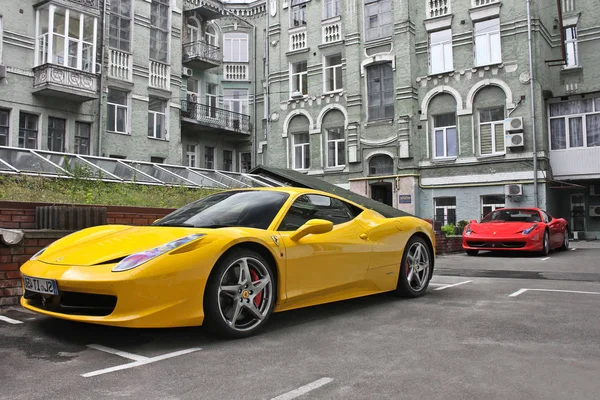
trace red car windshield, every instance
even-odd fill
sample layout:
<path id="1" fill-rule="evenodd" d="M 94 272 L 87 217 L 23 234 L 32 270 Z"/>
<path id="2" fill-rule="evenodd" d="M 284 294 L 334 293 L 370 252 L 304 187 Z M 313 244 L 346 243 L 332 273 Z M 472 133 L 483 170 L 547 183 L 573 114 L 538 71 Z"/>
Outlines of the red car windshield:
<path id="1" fill-rule="evenodd" d="M 534 210 L 512 209 L 500 209 L 492 212 L 485 217 L 480 223 L 495 222 L 541 222 L 542 220 L 540 215 L 538 211 Z"/>

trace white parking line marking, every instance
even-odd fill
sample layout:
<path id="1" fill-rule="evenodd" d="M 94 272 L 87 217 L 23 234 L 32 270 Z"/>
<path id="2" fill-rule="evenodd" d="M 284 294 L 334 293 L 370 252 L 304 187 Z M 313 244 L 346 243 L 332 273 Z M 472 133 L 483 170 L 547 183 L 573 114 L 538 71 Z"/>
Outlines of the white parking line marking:
<path id="1" fill-rule="evenodd" d="M 600 295 L 600 292 L 575 291 L 568 290 L 548 289 L 537 289 L 523 288 L 509 295 L 509 297 L 516 297 L 526 292 L 527 291 L 532 291 L 551 292 L 569 293 L 582 294 L 593 294 Z"/>
<path id="2" fill-rule="evenodd" d="M 325 385 L 329 383 L 334 379 L 326 377 L 317 380 L 301 387 L 292 391 L 288 392 L 276 397 L 270 400 L 290 400 L 296 398 L 309 392 Z"/>
<path id="3" fill-rule="evenodd" d="M 7 317 L 3 316 L 0 316 L 0 320 L 4 321 L 10 324 L 21 324 L 24 322 L 17 320 Z"/>
<path id="4" fill-rule="evenodd" d="M 578 248 L 572 248 L 569 250 L 574 251 Z"/>
<path id="5" fill-rule="evenodd" d="M 465 281 L 453 284 L 446 285 L 439 287 L 433 290 L 440 291 L 438 290 L 443 290 L 448 288 L 457 286 L 473 282 L 470 280 L 466 281 Z"/>
<path id="6" fill-rule="evenodd" d="M 438 283 L 430 282 L 429 285 L 432 286 L 443 286 L 447 284 L 442 283 Z"/>
<path id="7" fill-rule="evenodd" d="M 549 259 L 550 259 L 550 257 L 546 257 L 546 258 L 541 259 L 541 261 L 545 261 Z"/>
<path id="8" fill-rule="evenodd" d="M 201 350 L 201 348 L 192 348 L 188 349 L 165 354 L 154 357 L 146 357 L 114 349 L 100 345 L 92 344 L 87 347 L 123 357 L 129 359 L 136 361 L 133 362 L 90 372 L 80 375 L 86 377 L 91 377 L 112 372 L 131 368 L 156 362 Z"/>

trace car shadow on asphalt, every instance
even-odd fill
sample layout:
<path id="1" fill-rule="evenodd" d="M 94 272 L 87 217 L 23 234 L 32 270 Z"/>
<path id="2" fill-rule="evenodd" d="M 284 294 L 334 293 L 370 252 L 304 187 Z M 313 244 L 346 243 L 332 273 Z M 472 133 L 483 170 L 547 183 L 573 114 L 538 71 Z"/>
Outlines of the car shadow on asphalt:
<path id="1" fill-rule="evenodd" d="M 551 250 L 547 256 L 543 256 L 537 252 L 521 251 L 482 251 L 476 256 L 469 256 L 465 253 L 461 253 L 465 256 L 473 259 L 482 258 L 514 258 L 529 259 L 533 258 L 554 257 L 561 257 L 566 255 L 569 251 Z"/>

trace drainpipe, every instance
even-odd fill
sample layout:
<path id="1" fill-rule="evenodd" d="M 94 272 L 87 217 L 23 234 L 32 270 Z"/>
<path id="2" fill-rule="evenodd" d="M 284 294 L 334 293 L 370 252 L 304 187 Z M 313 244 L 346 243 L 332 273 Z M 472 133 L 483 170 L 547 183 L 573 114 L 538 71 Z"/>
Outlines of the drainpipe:
<path id="1" fill-rule="evenodd" d="M 105 51 L 106 47 L 105 42 L 106 35 L 105 34 L 105 19 L 107 7 L 107 0 L 103 0 L 103 8 L 101 20 L 101 50 L 100 75 L 100 80 L 98 112 L 99 119 L 97 125 L 98 147 L 96 152 L 98 156 L 102 156 L 102 142 L 103 120 L 103 108 L 103 96 L 105 84 L 105 79 L 106 72 L 104 67 L 105 61 Z"/>
<path id="2" fill-rule="evenodd" d="M 531 104 L 532 137 L 533 141 L 533 168 L 534 178 L 533 176 L 534 184 L 534 206 L 538 208 L 538 199 L 537 158 L 537 140 L 536 136 L 535 109 L 535 95 L 534 82 L 535 84 L 534 75 L 533 62 L 532 39 L 532 27 L 530 6 L 531 0 L 526 1 L 527 8 L 528 41 L 529 57 L 530 90 Z"/>

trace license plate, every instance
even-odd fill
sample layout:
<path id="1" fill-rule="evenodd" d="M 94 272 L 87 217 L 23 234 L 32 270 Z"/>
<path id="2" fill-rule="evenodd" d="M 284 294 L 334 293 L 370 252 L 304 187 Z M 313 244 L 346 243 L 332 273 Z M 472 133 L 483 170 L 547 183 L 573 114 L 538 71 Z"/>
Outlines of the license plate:
<path id="1" fill-rule="evenodd" d="M 24 283 L 24 287 L 26 290 L 45 294 L 58 295 L 58 290 L 56 281 L 47 279 L 37 278 L 27 276 L 23 276 Z"/>

